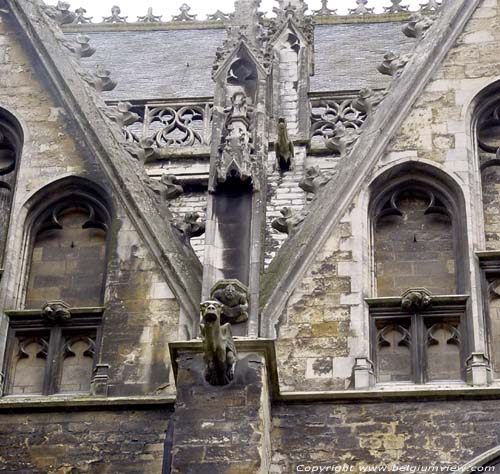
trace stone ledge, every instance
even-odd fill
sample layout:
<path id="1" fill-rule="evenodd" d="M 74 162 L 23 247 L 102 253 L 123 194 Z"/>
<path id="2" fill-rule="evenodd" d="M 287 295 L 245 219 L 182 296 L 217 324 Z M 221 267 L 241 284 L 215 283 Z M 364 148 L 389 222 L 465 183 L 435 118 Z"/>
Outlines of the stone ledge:
<path id="1" fill-rule="evenodd" d="M 382 402 L 393 401 L 403 401 L 413 399 L 427 400 L 432 399 L 442 399 L 487 398 L 496 398 L 500 397 L 500 386 L 492 387 L 472 387 L 465 384 L 456 387 L 428 386 L 416 386 L 412 388 L 405 387 L 400 389 L 376 388 L 364 391 L 358 390 L 334 391 L 302 392 L 284 392 L 280 393 L 280 400 L 284 402 L 306 402 L 323 401 L 340 402 L 351 401 L 355 402 L 364 401 Z"/>
<path id="2" fill-rule="evenodd" d="M 64 411 L 71 410 L 91 410 L 107 408 L 108 409 L 136 409 L 142 406 L 152 406 L 173 405 L 175 402 L 175 395 L 158 397 L 150 396 L 124 397 L 94 397 L 87 395 L 79 395 L 63 397 L 59 395 L 55 396 L 34 396 L 30 397 L 14 396 L 11 395 L 0 398 L 0 413 L 16 411 L 37 410 L 50 410 L 59 409 Z"/>

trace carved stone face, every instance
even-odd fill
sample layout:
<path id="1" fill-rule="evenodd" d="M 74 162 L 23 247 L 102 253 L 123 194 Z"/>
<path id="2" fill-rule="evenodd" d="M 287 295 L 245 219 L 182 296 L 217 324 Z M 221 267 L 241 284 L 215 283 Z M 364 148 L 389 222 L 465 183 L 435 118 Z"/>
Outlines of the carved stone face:
<path id="1" fill-rule="evenodd" d="M 206 301 L 200 304 L 200 312 L 203 323 L 212 323 L 218 320 L 220 321 L 220 317 L 223 309 L 223 305 L 217 301 Z"/>
<path id="2" fill-rule="evenodd" d="M 234 297 L 236 293 L 236 290 L 234 286 L 230 284 L 230 285 L 227 286 L 224 291 L 224 295 L 227 299 L 231 301 Z"/>

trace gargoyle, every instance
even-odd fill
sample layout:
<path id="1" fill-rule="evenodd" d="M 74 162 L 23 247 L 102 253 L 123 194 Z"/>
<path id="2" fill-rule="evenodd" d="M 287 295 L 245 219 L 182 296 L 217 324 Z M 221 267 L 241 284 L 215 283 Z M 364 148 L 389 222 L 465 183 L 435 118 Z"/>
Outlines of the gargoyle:
<path id="1" fill-rule="evenodd" d="M 231 325 L 228 323 L 221 325 L 221 317 L 223 305 L 217 301 L 206 301 L 201 304 L 200 311 L 201 320 L 200 329 L 203 342 L 204 354 L 204 361 L 206 366 L 205 377 L 206 381 L 212 385 L 225 385 L 229 383 L 233 380 L 237 354 L 234 342 L 232 336 Z"/>
<path id="2" fill-rule="evenodd" d="M 293 143 L 289 140 L 288 135 L 285 119 L 279 117 L 277 130 L 278 134 L 277 141 L 275 142 L 274 147 L 276 158 L 276 165 L 279 170 L 284 171 L 289 171 L 292 167 L 292 159 L 294 156 L 294 148 Z"/>
<path id="3" fill-rule="evenodd" d="M 147 180 L 147 184 L 154 193 L 159 195 L 161 204 L 174 199 L 183 193 L 183 189 L 175 175 L 167 174 L 163 174 L 159 180 L 154 180 L 150 178 Z"/>
<path id="4" fill-rule="evenodd" d="M 248 291 L 242 283 L 234 279 L 225 279 L 217 282 L 212 289 L 211 293 L 211 297 L 223 305 L 222 313 L 221 316 L 224 323 L 229 322 L 235 324 L 241 323 L 248 320 L 248 298 L 247 293 Z"/>

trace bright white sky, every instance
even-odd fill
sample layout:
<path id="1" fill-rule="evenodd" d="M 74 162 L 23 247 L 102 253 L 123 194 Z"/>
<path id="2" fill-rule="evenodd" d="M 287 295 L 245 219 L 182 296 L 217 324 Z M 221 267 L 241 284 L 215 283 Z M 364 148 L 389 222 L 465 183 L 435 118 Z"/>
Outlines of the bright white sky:
<path id="1" fill-rule="evenodd" d="M 95 23 L 101 22 L 103 16 L 109 16 L 111 7 L 115 5 L 121 6 L 121 16 L 128 16 L 127 21 L 131 22 L 136 21 L 136 17 L 146 14 L 148 7 L 152 7 L 154 15 L 162 15 L 162 21 L 171 21 L 171 16 L 179 13 L 179 6 L 185 1 L 181 0 L 70 0 L 72 11 L 81 6 L 87 10 L 87 16 L 92 16 Z M 233 12 L 234 6 L 234 0 L 185 0 L 191 8 L 190 14 L 197 14 L 199 20 L 204 20 L 206 14 L 214 13 L 218 8 L 225 13 Z M 328 7 L 332 9 L 337 9 L 339 14 L 346 14 L 349 8 L 356 8 L 356 0 L 329 0 Z M 383 6 L 391 5 L 391 0 L 369 0 L 367 7 L 375 7 L 375 11 L 380 14 L 383 10 Z M 403 0 L 401 4 L 410 6 L 412 10 L 417 10 L 420 4 L 427 3 L 427 0 Z M 270 13 L 277 2 L 270 0 L 262 0 L 260 10 Z M 308 0 L 308 4 L 311 10 L 320 9 L 321 0 Z M 56 4 L 57 0 L 45 0 L 49 4 Z"/>

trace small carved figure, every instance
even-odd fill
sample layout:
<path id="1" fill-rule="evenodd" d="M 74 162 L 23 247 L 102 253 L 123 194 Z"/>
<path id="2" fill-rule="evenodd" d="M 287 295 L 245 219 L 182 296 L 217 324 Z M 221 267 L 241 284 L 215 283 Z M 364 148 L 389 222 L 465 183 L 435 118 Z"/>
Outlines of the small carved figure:
<path id="1" fill-rule="evenodd" d="M 408 37 L 420 39 L 424 36 L 426 30 L 432 26 L 434 19 L 427 15 L 417 12 L 411 16 L 408 22 L 403 26 L 402 30 L 404 34 Z"/>
<path id="2" fill-rule="evenodd" d="M 70 306 L 63 301 L 59 300 L 55 300 L 46 303 L 42 309 L 42 317 L 49 320 L 53 322 L 59 322 L 68 321 L 71 317 Z"/>
<path id="3" fill-rule="evenodd" d="M 98 92 L 109 91 L 113 90 L 116 86 L 118 82 L 111 80 L 111 72 L 105 69 L 101 66 L 97 64 L 95 74 L 87 74 L 83 75 L 83 79 L 89 84 Z"/>
<path id="4" fill-rule="evenodd" d="M 205 369 L 205 380 L 212 385 L 225 385 L 229 383 L 233 380 L 237 355 L 235 346 L 232 335 L 231 324 L 221 324 L 221 317 L 223 306 L 219 301 L 206 301 L 201 304 L 200 311 L 201 319 L 200 330 L 203 342 Z"/>
<path id="5" fill-rule="evenodd" d="M 322 187 L 328 183 L 329 178 L 322 173 L 321 169 L 317 166 L 313 167 L 310 167 L 306 169 L 305 177 L 299 182 L 299 187 L 308 193 L 317 194 Z"/>
<path id="6" fill-rule="evenodd" d="M 205 221 L 198 222 L 200 215 L 196 212 L 192 212 L 186 214 L 183 219 L 178 219 L 173 222 L 173 226 L 181 233 L 182 239 L 185 244 L 189 244 L 191 238 L 200 236 L 204 234 L 205 230 Z"/>
<path id="7" fill-rule="evenodd" d="M 376 69 L 382 74 L 392 76 L 399 76 L 409 60 L 408 56 L 406 55 L 401 56 L 391 51 L 385 54 L 383 62 Z"/>
<path id="8" fill-rule="evenodd" d="M 412 311 L 420 311 L 424 309 L 431 304 L 431 293 L 427 289 L 423 288 L 418 288 L 416 289 L 410 289 L 406 291 L 402 294 L 401 301 L 401 308 L 405 311 L 411 312 Z"/>
<path id="9" fill-rule="evenodd" d="M 75 15 L 76 15 L 74 20 L 73 23 L 78 24 L 82 24 L 91 23 L 91 21 L 93 17 L 87 17 L 84 15 L 88 12 L 84 8 L 80 7 L 75 10 Z"/>
<path id="10" fill-rule="evenodd" d="M 292 160 L 294 156 L 294 149 L 293 142 L 289 140 L 286 122 L 284 118 L 279 118 L 278 123 L 277 132 L 277 140 L 274 145 L 274 147 L 276 158 L 276 164 L 278 169 L 282 171 L 289 171 L 292 167 Z"/>
<path id="11" fill-rule="evenodd" d="M 158 16 L 153 14 L 153 10 L 152 7 L 149 7 L 145 16 L 138 16 L 137 19 L 138 22 L 147 23 L 160 23 L 161 21 L 162 15 Z"/>
<path id="12" fill-rule="evenodd" d="M 342 157 L 346 154 L 348 147 L 354 143 L 359 136 L 359 130 L 345 127 L 340 121 L 335 126 L 333 133 L 329 136 L 325 138 L 325 144 L 327 148 L 337 153 Z"/>
<path id="13" fill-rule="evenodd" d="M 163 174 L 159 181 L 148 178 L 147 183 L 154 193 L 158 194 L 162 203 L 176 198 L 184 192 L 183 187 L 179 183 L 179 181 L 175 175 L 169 174 Z"/>
<path id="14" fill-rule="evenodd" d="M 182 12 L 178 15 L 172 17 L 172 21 L 196 21 L 196 15 L 189 14 L 191 7 L 185 3 L 183 3 L 179 8 L 180 12 Z"/>
<path id="15" fill-rule="evenodd" d="M 69 11 L 70 5 L 67 1 L 58 1 L 57 6 L 47 5 L 43 5 L 42 8 L 45 13 L 51 18 L 56 21 L 60 25 L 64 25 L 73 23 L 76 18 L 76 13 Z"/>
<path id="16" fill-rule="evenodd" d="M 294 234 L 298 229 L 305 218 L 307 214 L 305 211 L 295 212 L 289 207 L 284 207 L 280 210 L 282 217 L 277 218 L 272 221 L 271 226 L 276 230 L 280 232 L 288 234 L 290 236 Z"/>
<path id="17" fill-rule="evenodd" d="M 155 143 L 152 138 L 146 137 L 148 138 L 141 138 L 138 143 L 133 142 L 125 143 L 124 145 L 127 151 L 134 157 L 144 164 L 153 161 L 157 156 L 157 148 L 154 147 Z M 130 132 L 126 132 L 125 135 L 127 139 Z"/>
<path id="18" fill-rule="evenodd" d="M 113 6 L 111 9 L 111 16 L 107 17 L 103 17 L 103 23 L 126 23 L 127 16 L 122 17 L 121 15 L 120 17 L 121 11 L 121 10 L 119 6 Z"/>
<path id="19" fill-rule="evenodd" d="M 117 124 L 122 130 L 138 121 L 140 116 L 135 112 L 131 112 L 132 104 L 129 102 L 125 102 L 121 101 L 114 107 L 109 107 L 104 109 L 105 114 Z"/>
<path id="20" fill-rule="evenodd" d="M 386 94 L 385 91 L 381 92 L 382 91 L 375 92 L 369 88 L 364 88 L 359 91 L 358 96 L 354 99 L 352 103 L 353 107 L 362 112 L 368 115 L 372 112 L 375 107 L 383 100 Z"/>
<path id="21" fill-rule="evenodd" d="M 248 292 L 245 286 L 237 280 L 233 279 L 224 279 L 226 280 L 221 280 L 214 285 L 211 292 L 211 297 L 218 301 L 223 305 L 222 314 L 222 321 L 236 324 L 244 322 L 248 320 Z"/>

